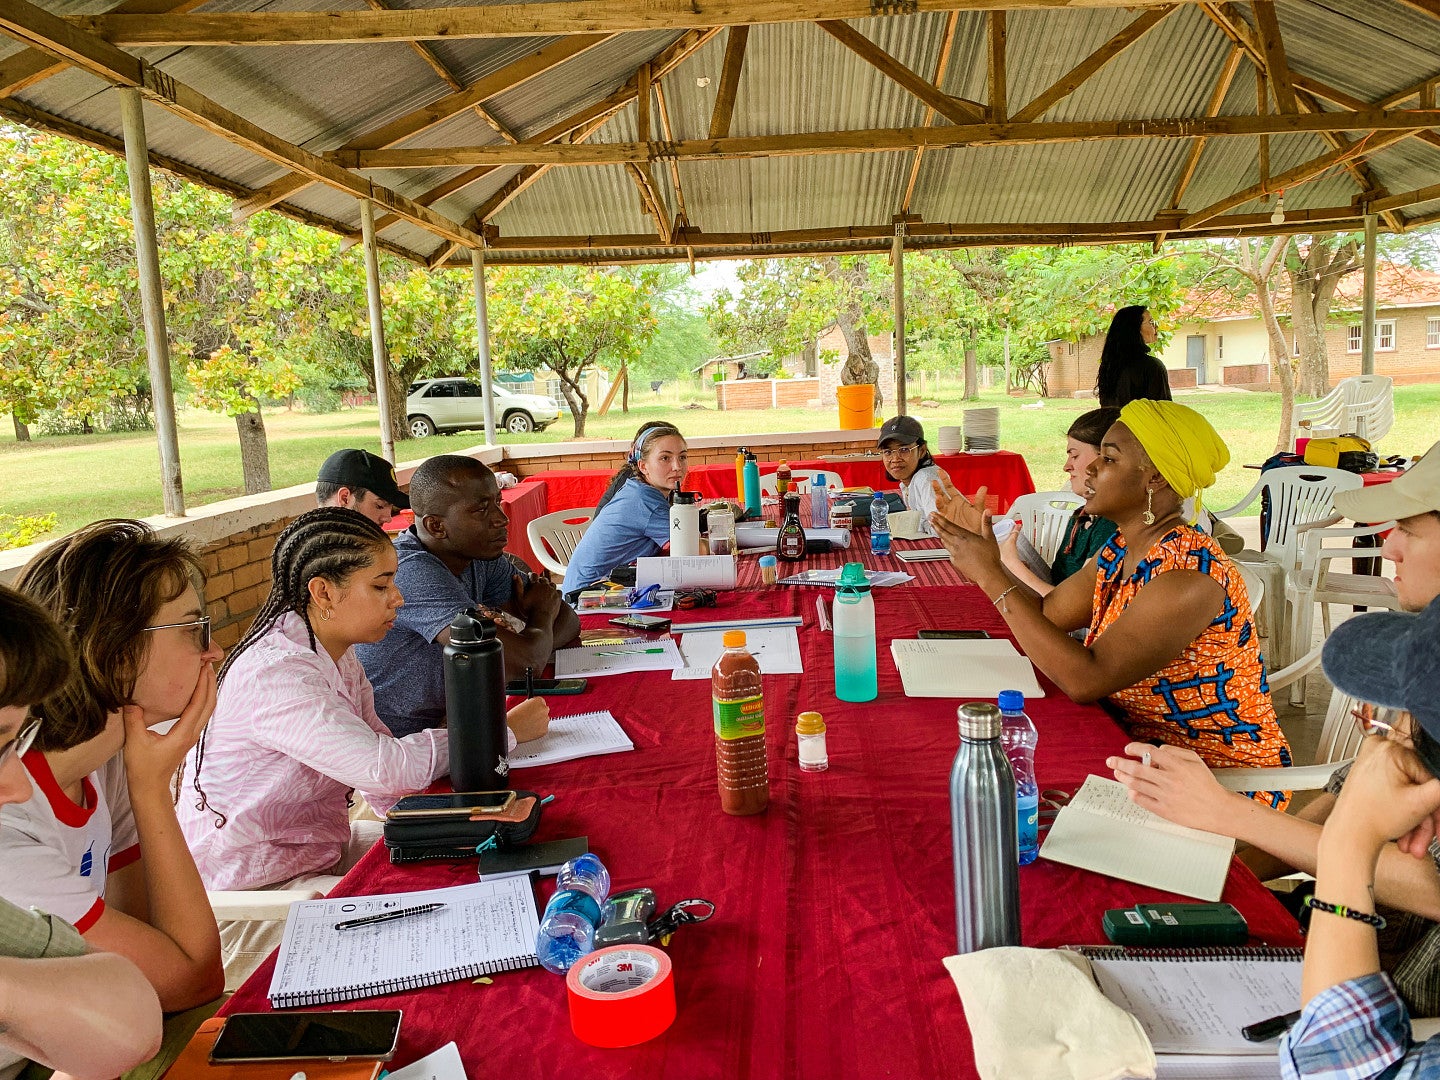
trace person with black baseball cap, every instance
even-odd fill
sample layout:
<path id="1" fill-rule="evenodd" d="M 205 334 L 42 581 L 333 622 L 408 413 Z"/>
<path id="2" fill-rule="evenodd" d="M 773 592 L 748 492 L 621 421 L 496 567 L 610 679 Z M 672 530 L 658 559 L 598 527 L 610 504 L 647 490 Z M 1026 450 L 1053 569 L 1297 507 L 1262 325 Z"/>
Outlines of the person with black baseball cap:
<path id="1" fill-rule="evenodd" d="M 887 476 L 900 485 L 900 493 L 907 509 L 919 511 L 921 532 L 926 535 L 935 535 L 929 517 L 936 509 L 933 483 L 943 477 L 948 483 L 949 477 L 935 462 L 926 444 L 922 423 L 909 415 L 898 415 L 887 420 L 880 429 L 877 444 Z"/>
<path id="2" fill-rule="evenodd" d="M 398 486 L 394 467 L 385 459 L 361 449 L 343 449 L 329 456 L 321 467 L 316 484 L 316 497 L 319 505 L 353 509 L 374 521 L 383 528 L 394 516 L 396 511 L 410 508 L 409 499 Z"/>
<path id="3" fill-rule="evenodd" d="M 1377 869 L 1387 849 L 1397 847 L 1401 857 L 1431 869 L 1440 821 L 1440 599 L 1436 599 L 1420 613 L 1377 612 L 1358 615 L 1335 629 L 1322 650 L 1323 670 L 1336 688 L 1357 698 L 1400 712 L 1392 724 L 1371 724 L 1319 840 L 1314 894 L 1307 902 L 1312 911 L 1301 984 L 1302 1012 L 1282 1043 L 1279 1056 L 1283 1076 L 1419 1078 L 1440 1075 L 1440 1038 L 1413 1045 L 1409 1013 L 1390 975 L 1383 974 L 1377 934 L 1388 922 L 1377 907 Z"/>

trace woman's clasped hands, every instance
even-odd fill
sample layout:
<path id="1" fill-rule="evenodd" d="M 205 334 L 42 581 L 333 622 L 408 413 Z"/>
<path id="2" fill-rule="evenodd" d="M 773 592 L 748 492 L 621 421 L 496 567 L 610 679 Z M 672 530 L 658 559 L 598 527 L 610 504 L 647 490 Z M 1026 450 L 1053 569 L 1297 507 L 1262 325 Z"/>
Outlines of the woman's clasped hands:
<path id="1" fill-rule="evenodd" d="M 936 511 L 929 518 L 956 568 L 970 580 L 978 581 L 988 573 L 1003 572 L 1000 549 L 993 532 L 992 517 L 987 508 L 987 488 L 981 487 L 973 498 L 968 498 L 956 489 L 947 476 L 932 482 L 936 500 Z"/>

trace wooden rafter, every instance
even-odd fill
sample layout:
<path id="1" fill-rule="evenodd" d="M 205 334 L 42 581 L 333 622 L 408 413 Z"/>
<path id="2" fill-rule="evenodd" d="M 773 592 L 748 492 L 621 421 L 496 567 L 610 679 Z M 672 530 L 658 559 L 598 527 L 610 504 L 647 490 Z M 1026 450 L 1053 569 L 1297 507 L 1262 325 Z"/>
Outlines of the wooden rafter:
<path id="1" fill-rule="evenodd" d="M 1364 110 L 1378 107 L 1339 90 L 1316 79 L 1295 74 L 1292 77 L 1296 86 L 1318 97 L 1351 110 Z M 1428 143 L 1433 146 L 1440 147 L 1440 134 L 1430 130 L 1420 130 L 1411 133 L 1411 137 Z M 1385 101 L 1405 99 L 1392 95 Z M 1405 97 L 1416 96 L 1416 91 L 1412 89 Z"/>
<path id="2" fill-rule="evenodd" d="M 1253 29 L 1246 20 L 1236 4 L 1227 2 L 1202 2 L 1200 6 L 1202 11 L 1223 33 L 1244 50 L 1258 70 L 1265 70 L 1265 56 L 1263 48 Z"/>
<path id="3" fill-rule="evenodd" d="M 1400 0 L 1401 3 L 1410 8 L 1440 20 L 1440 0 Z"/>
<path id="4" fill-rule="evenodd" d="M 314 154 L 263 129 L 143 61 L 23 0 L 4 0 L 0 5 L 0 32 L 52 53 L 75 67 L 112 84 L 139 89 L 150 100 L 199 127 L 259 155 L 351 195 L 376 202 L 426 230 L 462 244 L 483 243 L 481 236 L 393 191 L 347 171 Z"/>
<path id="5" fill-rule="evenodd" d="M 958 124 L 988 119 L 983 105 L 943 93 L 935 83 L 926 80 L 847 23 L 836 20 L 824 20 L 815 24 L 858 56 L 916 97 L 934 111 Z"/>
<path id="6" fill-rule="evenodd" d="M 1286 189 L 1314 179 L 1338 165 L 1362 154 L 1371 155 L 1405 138 L 1407 133 L 1403 131 L 1375 132 L 1363 142 L 1322 155 L 1271 178 L 1269 190 Z M 1189 215 L 1181 221 L 1179 228 L 1189 229 L 1265 194 L 1267 189 L 1257 184 L 1219 200 L 1207 207 Z"/>
<path id="7" fill-rule="evenodd" d="M 1440 183 L 1430 186 L 1388 196 L 1370 203 L 1369 208 L 1371 212 L 1379 213 L 1386 210 L 1400 208 L 1440 200 Z"/>
<path id="8" fill-rule="evenodd" d="M 934 83 L 937 87 L 943 85 L 944 79 L 952 53 L 959 13 L 953 12 L 948 17 L 937 62 Z M 899 212 L 903 215 L 909 214 L 912 201 L 926 148 L 922 147 L 916 150 Z M 936 110 L 927 108 L 923 126 L 930 126 L 936 118 Z M 1003 18 L 1003 12 L 998 13 Z M 991 12 L 992 17 L 997 13 Z"/>
<path id="9" fill-rule="evenodd" d="M 1374 176 L 1368 165 L 1362 161 L 1346 161 L 1345 167 L 1365 198 L 1384 197 L 1389 192 Z M 1318 113 L 1323 111 L 1317 99 L 1307 91 L 1296 88 L 1297 103 L 1302 110 L 1313 113 Z M 1351 140 L 1338 133 L 1321 133 L 1320 137 L 1333 149 L 1344 149 L 1351 146 Z M 1388 211 L 1383 214 L 1387 228 L 1397 232 L 1403 231 L 1403 221 L 1397 213 Z"/>
<path id="10" fill-rule="evenodd" d="M 517 3 L 389 11 L 242 12 L 196 14 L 193 21 L 166 16 L 110 14 L 72 17 L 73 24 L 116 44 L 190 46 L 370 43 L 381 41 L 523 37 L 704 28 L 709 26 L 842 20 L 937 11 L 990 10 L 996 0 L 904 0 L 900 3 L 865 0 L 720 0 L 714 3 L 689 0 L 560 0 L 549 3 Z M 1173 6 L 1174 0 L 1005 0 L 1010 9 L 1094 8 L 1099 7 L 1151 8 Z"/>
<path id="11" fill-rule="evenodd" d="M 1178 5 L 1172 3 L 1151 8 L 1130 23 L 1109 41 L 1073 68 L 1014 115 L 1013 122 L 1020 123 L 1035 120 L 1076 89 L 1141 37 Z"/>
<path id="12" fill-rule="evenodd" d="M 710 139 L 726 138 L 729 134 L 738 92 L 738 87 L 748 41 L 749 26 L 731 26 L 728 31 L 722 71 L 709 127 Z"/>
<path id="13" fill-rule="evenodd" d="M 601 144 L 560 143 L 430 148 L 410 148 L 330 153 L 327 160 L 351 169 L 391 169 L 499 165 L 597 166 L 661 160 L 710 160 L 904 150 L 1137 139 L 1251 136 L 1262 134 L 1351 131 L 1396 132 L 1403 138 L 1411 131 L 1440 123 L 1440 110 L 1372 111 L 1364 112 L 1329 112 L 1312 114 L 1156 119 L 1148 120 L 1014 123 L 894 129 L 867 129 L 677 141 L 665 144 L 628 142 Z"/>
<path id="14" fill-rule="evenodd" d="M 1233 48 L 1223 64 L 1220 74 L 1207 105 L 1205 115 L 1209 117 L 1217 117 L 1237 73 L 1243 54 L 1238 48 Z M 1180 207 L 1185 193 L 1194 176 L 1204 149 L 1208 141 L 1207 137 L 1200 137 L 1193 140 L 1177 181 L 1170 202 L 1171 209 Z"/>
<path id="15" fill-rule="evenodd" d="M 657 234 L 666 247 L 671 245 L 673 225 L 670 219 L 648 166 L 643 166 L 633 163 L 628 163 L 624 166 L 639 190 L 643 210 L 656 221 Z"/>
<path id="16" fill-rule="evenodd" d="M 481 120 L 489 126 L 507 142 L 513 144 L 518 144 L 522 141 L 509 127 L 501 122 L 490 110 L 483 106 L 477 105 L 472 108 Z"/>
<path id="17" fill-rule="evenodd" d="M 1422 96 L 1428 93 L 1432 101 L 1436 85 L 1440 82 L 1440 75 L 1434 75 L 1421 80 L 1415 84 L 1382 99 L 1380 103 L 1381 107 L 1389 108 L 1400 104 L 1413 97 Z"/>
<path id="18" fill-rule="evenodd" d="M 690 224 L 689 214 L 681 182 L 680 173 L 677 160 L 671 159 L 669 164 L 672 186 L 675 193 L 677 208 L 676 226 L 688 228 Z M 655 83 L 656 104 L 662 135 L 667 142 L 673 140 L 673 130 L 663 86 L 659 83 Z M 690 258 L 693 266 L 693 249 L 690 249 Z"/>
<path id="19" fill-rule="evenodd" d="M 636 103 L 637 107 L 637 142 L 650 142 L 652 135 L 651 118 L 653 94 L 653 80 L 652 71 L 648 62 L 639 66 L 635 76 L 637 87 Z"/>
<path id="20" fill-rule="evenodd" d="M 464 89 L 464 83 L 456 77 L 429 45 L 419 41 L 409 42 L 412 49 L 452 91 L 460 91 Z M 365 0 L 368 7 L 377 11 L 391 10 L 391 5 L 384 0 Z"/>
<path id="21" fill-rule="evenodd" d="M 1264 56 L 1266 73 L 1280 113 L 1293 113 L 1298 111 L 1290 72 L 1275 10 L 1273 0 L 1253 0 L 1252 7 L 1255 15 L 1259 41 Z"/>
<path id="22" fill-rule="evenodd" d="M 994 123 L 1005 123 L 1009 120 L 1006 62 L 1007 19 L 1005 9 L 988 11 L 987 39 L 988 43 L 987 60 L 987 76 L 989 104 L 988 120 Z M 953 13 L 947 31 L 952 37 L 958 13 Z"/>

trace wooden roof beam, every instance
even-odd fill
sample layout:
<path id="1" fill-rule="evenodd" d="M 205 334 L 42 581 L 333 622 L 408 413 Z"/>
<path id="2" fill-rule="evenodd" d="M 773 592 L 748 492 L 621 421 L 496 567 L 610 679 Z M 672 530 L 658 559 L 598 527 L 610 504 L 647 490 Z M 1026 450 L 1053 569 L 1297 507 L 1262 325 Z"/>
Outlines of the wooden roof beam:
<path id="1" fill-rule="evenodd" d="M 953 11 L 948 17 L 937 61 L 934 85 L 938 87 L 942 85 L 952 53 L 959 13 Z M 909 213 L 925 151 L 925 147 L 919 147 L 915 152 L 910 173 L 900 207 L 900 214 L 905 215 Z M 923 126 L 930 126 L 936 118 L 936 111 L 932 108 L 927 108 Z M 993 11 L 989 14 L 992 21 L 998 16 L 1003 26 L 1004 11 Z"/>
<path id="2" fill-rule="evenodd" d="M 987 12 L 987 81 L 989 102 L 988 119 L 994 123 L 1005 123 L 1009 120 L 1006 62 L 1007 18 L 1004 8 Z M 952 13 L 947 28 L 947 37 L 952 39 L 959 13 Z M 937 75 L 936 84 L 941 84 L 941 76 Z"/>
<path id="3" fill-rule="evenodd" d="M 1412 9 L 1425 14 L 1433 18 L 1440 19 L 1440 0 L 1399 0 L 1399 2 Z"/>
<path id="4" fill-rule="evenodd" d="M 1375 179 L 1368 165 L 1361 161 L 1347 161 L 1344 166 L 1359 188 L 1363 197 L 1383 197 L 1389 194 L 1387 189 Z M 1307 91 L 1296 89 L 1296 97 L 1300 108 L 1311 113 L 1319 113 L 1323 111 L 1317 99 Z M 1333 149 L 1343 149 L 1351 146 L 1351 140 L 1338 133 L 1321 133 L 1320 137 Z M 1388 211 L 1383 214 L 1387 228 L 1397 232 L 1403 231 L 1403 222 L 1397 213 Z"/>
<path id="5" fill-rule="evenodd" d="M 926 80 L 882 49 L 867 37 L 843 21 L 825 20 L 815 24 L 862 59 L 924 103 L 931 109 L 955 123 L 960 124 L 988 119 L 985 106 L 943 93 L 935 83 Z"/>
<path id="6" fill-rule="evenodd" d="M 1066 97 L 1141 37 L 1178 5 L 1173 3 L 1153 7 L 1131 22 L 1108 42 L 1068 72 L 1013 116 L 1013 122 L 1023 123 L 1037 119 L 1062 99 Z"/>
<path id="7" fill-rule="evenodd" d="M 732 122 L 738 91 L 738 86 L 748 42 L 749 26 L 731 26 L 728 31 L 722 70 L 709 128 L 710 139 L 728 138 Z"/>
<path id="8" fill-rule="evenodd" d="M 1437 200 L 1440 200 L 1440 183 L 1426 187 L 1392 195 L 1370 202 L 1368 206 L 1369 212 L 1380 213 L 1390 209 L 1395 209 Z"/>
<path id="9" fill-rule="evenodd" d="M 1440 110 L 1412 110 L 1170 119 L 953 126 L 924 128 L 847 130 L 778 135 L 686 140 L 667 143 L 618 143 L 600 144 L 558 143 L 336 152 L 326 156 L 333 163 L 355 169 L 389 169 L 503 165 L 593 166 L 668 160 L 707 160 L 904 150 L 1137 139 L 1252 136 L 1262 134 L 1359 131 L 1395 133 L 1403 139 L 1413 130 L 1440 123 Z"/>
<path id="10" fill-rule="evenodd" d="M 1236 4 L 1227 2 L 1201 2 L 1201 9 L 1227 38 L 1242 48 L 1259 71 L 1265 70 L 1265 56 L 1263 48 L 1257 35 L 1246 20 Z"/>
<path id="11" fill-rule="evenodd" d="M 1421 100 L 1421 107 L 1427 107 L 1427 97 L 1429 102 L 1433 104 L 1436 85 L 1440 83 L 1440 73 L 1421 80 L 1415 84 L 1381 99 L 1381 107 L 1390 108 L 1400 104 L 1410 98 L 1419 96 Z"/>
<path id="12" fill-rule="evenodd" d="M 1297 111 L 1297 104 L 1273 0 L 1253 0 L 1252 7 L 1255 15 L 1259 41 L 1265 59 L 1265 70 L 1280 113 L 1292 114 Z"/>
<path id="13" fill-rule="evenodd" d="M 996 0 L 906 0 L 902 4 L 869 0 L 717 0 L 716 4 L 687 0 L 560 0 L 550 3 L 519 3 L 386 11 L 348 11 L 200 13 L 186 20 L 164 15 L 110 14 L 71 17 L 72 24 L 115 44 L 134 46 L 192 46 L 369 43 L 381 41 L 523 37 L 704 28 L 711 26 L 843 20 L 937 11 L 976 11 L 992 9 Z M 1115 7 L 1138 8 L 1172 7 L 1175 0 L 1006 0 L 1006 8 L 1035 9 Z"/>
<path id="14" fill-rule="evenodd" d="M 1364 142 L 1322 155 L 1271 178 L 1268 185 L 1252 185 L 1189 215 L 1180 222 L 1179 229 L 1188 230 L 1243 204 L 1264 195 L 1267 190 L 1286 189 L 1316 178 L 1338 165 L 1362 155 L 1371 155 L 1407 137 L 1406 131 L 1377 132 Z"/>
<path id="15" fill-rule="evenodd" d="M 1210 117 L 1218 116 L 1243 58 L 1243 51 L 1235 46 L 1226 58 L 1206 108 L 1205 116 Z M 1185 193 L 1194 175 L 1208 138 L 1201 136 L 1193 140 L 1177 181 L 1170 203 L 1171 209 L 1180 207 Z"/>
<path id="16" fill-rule="evenodd" d="M 670 220 L 649 167 L 627 162 L 625 168 L 639 190 L 643 211 L 655 220 L 657 233 L 661 242 L 667 246 L 672 244 L 673 224 Z"/>
<path id="17" fill-rule="evenodd" d="M 375 201 L 424 229 L 464 244 L 481 241 L 472 231 L 392 191 L 353 174 L 300 147 L 278 137 L 206 97 L 144 61 L 86 33 L 24 0 L 0 0 L 0 32 L 42 49 L 107 82 L 140 89 L 147 98 L 197 126 L 261 156 L 356 197 Z"/>
<path id="18" fill-rule="evenodd" d="M 669 163 L 672 184 L 677 204 L 676 228 L 689 227 L 690 223 L 688 210 L 682 186 L 677 160 L 671 159 Z M 673 132 L 667 104 L 662 85 L 657 82 L 654 86 L 658 114 L 662 135 L 666 141 L 673 141 Z M 693 270 L 693 249 L 691 250 L 691 261 Z"/>
<path id="19" fill-rule="evenodd" d="M 1296 86 L 1318 97 L 1351 110 L 1363 110 L 1380 107 L 1366 102 L 1310 77 L 1294 74 L 1293 79 Z M 1428 130 L 1419 130 L 1411 133 L 1411 137 L 1440 148 L 1440 133 Z M 1403 96 L 1391 95 L 1384 101 L 1401 100 L 1416 94 L 1413 90 Z"/>

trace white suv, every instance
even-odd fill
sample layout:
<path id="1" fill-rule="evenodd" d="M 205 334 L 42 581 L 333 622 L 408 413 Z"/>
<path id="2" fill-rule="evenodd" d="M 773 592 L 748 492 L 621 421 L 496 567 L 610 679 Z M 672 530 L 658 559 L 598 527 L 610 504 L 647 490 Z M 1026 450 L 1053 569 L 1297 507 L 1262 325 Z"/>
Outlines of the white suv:
<path id="1" fill-rule="evenodd" d="M 409 431 L 413 438 L 425 438 L 435 433 L 484 428 L 484 413 L 482 392 L 477 383 L 460 377 L 419 380 L 411 384 L 406 403 Z M 543 430 L 559 419 L 561 410 L 550 397 L 510 393 L 497 384 L 492 387 L 497 424 L 506 431 L 519 434 Z"/>

